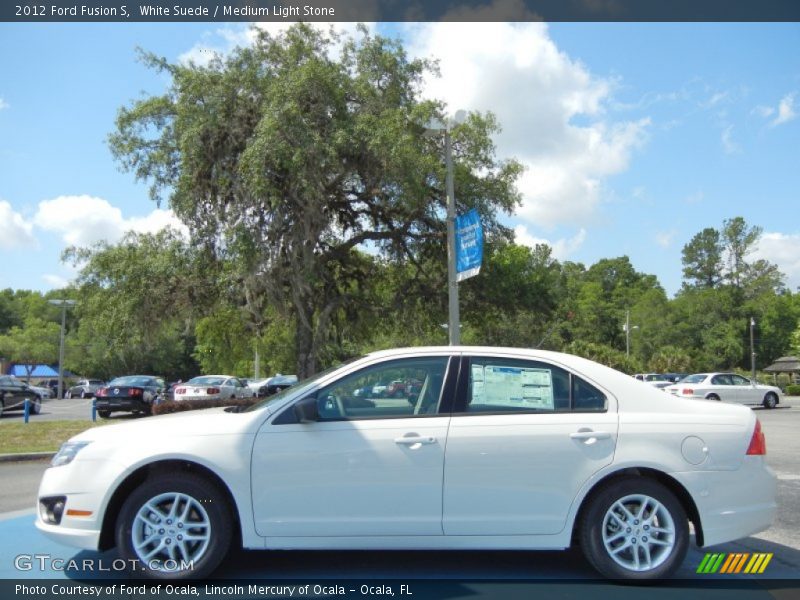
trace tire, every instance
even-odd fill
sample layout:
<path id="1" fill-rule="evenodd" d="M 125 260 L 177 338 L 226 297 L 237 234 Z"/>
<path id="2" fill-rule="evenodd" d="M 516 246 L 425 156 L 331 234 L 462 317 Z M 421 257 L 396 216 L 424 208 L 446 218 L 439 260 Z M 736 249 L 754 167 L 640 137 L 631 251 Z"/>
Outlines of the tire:
<path id="1" fill-rule="evenodd" d="M 107 419 L 110 417 L 111 411 L 107 410 L 98 410 L 97 413 L 98 416 L 103 419 Z"/>
<path id="2" fill-rule="evenodd" d="M 688 522 L 685 511 L 673 493 L 657 481 L 640 477 L 627 477 L 613 482 L 588 498 L 590 503 L 583 512 L 579 533 L 583 552 L 590 564 L 606 578 L 645 581 L 669 577 L 683 562 L 688 548 L 689 536 Z"/>
<path id="3" fill-rule="evenodd" d="M 707 400 L 716 401 L 721 401 L 720 397 L 716 394 L 709 394 L 706 398 Z"/>
<path id="4" fill-rule="evenodd" d="M 36 396 L 30 404 L 30 414 L 37 415 L 41 414 L 42 401 L 41 397 Z"/>
<path id="5" fill-rule="evenodd" d="M 778 400 L 775 394 L 770 392 L 765 397 L 763 401 L 763 406 L 768 409 L 775 409 L 778 403 Z"/>
<path id="6" fill-rule="evenodd" d="M 1 418 L 4 412 L 4 401 L 3 397 L 0 397 L 0 416 Z"/>
<path id="7" fill-rule="evenodd" d="M 82 399 L 86 399 L 88 397 L 86 392 L 85 391 L 81 391 L 80 394 L 80 398 Z"/>
<path id="8" fill-rule="evenodd" d="M 70 390 L 66 390 L 68 391 L 64 392 L 63 398 L 66 399 L 71 399 L 72 395 Z"/>
<path id="9" fill-rule="evenodd" d="M 222 492 L 204 477 L 186 473 L 172 473 L 152 476 L 131 493 L 123 505 L 116 524 L 115 537 L 120 554 L 139 573 L 154 579 L 201 579 L 213 572 L 227 554 L 231 544 L 233 523 L 231 508 Z M 193 562 L 193 568 L 170 570 L 170 558 L 179 565 L 185 561 Z M 188 543 L 180 538 L 187 531 L 196 538 Z M 152 522 L 156 518 L 164 527 L 157 531 Z M 160 510 L 154 512 L 153 505 Z"/>

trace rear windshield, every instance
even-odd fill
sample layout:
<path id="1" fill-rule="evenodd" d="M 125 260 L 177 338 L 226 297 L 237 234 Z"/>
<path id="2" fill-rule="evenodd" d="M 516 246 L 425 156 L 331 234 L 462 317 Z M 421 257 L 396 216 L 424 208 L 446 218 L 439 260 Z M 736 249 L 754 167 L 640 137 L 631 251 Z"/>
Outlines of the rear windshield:
<path id="1" fill-rule="evenodd" d="M 699 383 L 705 380 L 708 374 L 693 374 L 695 375 L 690 375 L 681 380 L 682 383 Z"/>
<path id="2" fill-rule="evenodd" d="M 209 376 L 200 376 L 191 379 L 187 383 L 187 385 L 221 385 L 225 379 L 221 377 Z"/>

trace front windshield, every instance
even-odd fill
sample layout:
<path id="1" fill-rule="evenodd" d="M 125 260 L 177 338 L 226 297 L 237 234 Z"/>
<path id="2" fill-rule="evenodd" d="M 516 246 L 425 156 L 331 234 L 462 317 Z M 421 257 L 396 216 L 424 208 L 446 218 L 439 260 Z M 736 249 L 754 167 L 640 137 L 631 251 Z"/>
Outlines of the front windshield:
<path id="1" fill-rule="evenodd" d="M 291 394 L 297 393 L 302 396 L 305 392 L 314 387 L 317 381 L 328 375 L 334 371 L 360 358 L 358 357 L 324 370 L 274 395 L 265 398 L 240 412 L 249 412 L 261 409 L 268 405 L 281 400 Z"/>

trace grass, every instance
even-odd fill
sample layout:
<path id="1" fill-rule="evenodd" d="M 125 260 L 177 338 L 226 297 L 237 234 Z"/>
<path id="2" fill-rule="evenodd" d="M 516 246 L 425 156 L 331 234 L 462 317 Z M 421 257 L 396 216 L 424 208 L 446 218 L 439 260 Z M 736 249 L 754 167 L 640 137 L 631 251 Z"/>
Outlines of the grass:
<path id="1" fill-rule="evenodd" d="M 61 444 L 73 436 L 92 427 L 104 425 L 100 422 L 94 423 L 84 420 L 74 420 L 46 421 L 37 423 L 33 421 L 29 423 L 5 423 L 0 426 L 0 454 L 15 453 L 46 452 L 53 452 L 58 450 Z"/>

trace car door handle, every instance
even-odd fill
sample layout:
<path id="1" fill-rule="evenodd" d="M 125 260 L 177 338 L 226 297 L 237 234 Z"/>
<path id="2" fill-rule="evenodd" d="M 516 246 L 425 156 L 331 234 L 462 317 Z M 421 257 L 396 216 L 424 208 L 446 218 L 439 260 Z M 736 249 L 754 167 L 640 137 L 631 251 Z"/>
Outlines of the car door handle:
<path id="1" fill-rule="evenodd" d="M 416 435 L 410 435 L 397 438 L 393 441 L 397 444 L 411 446 L 419 444 L 433 444 L 437 441 L 435 437 L 424 437 Z"/>
<path id="2" fill-rule="evenodd" d="M 570 439 L 583 440 L 589 443 L 593 443 L 592 440 L 608 439 L 612 436 L 610 432 L 602 431 L 594 431 L 587 429 L 582 429 L 577 432 L 570 433 Z"/>

